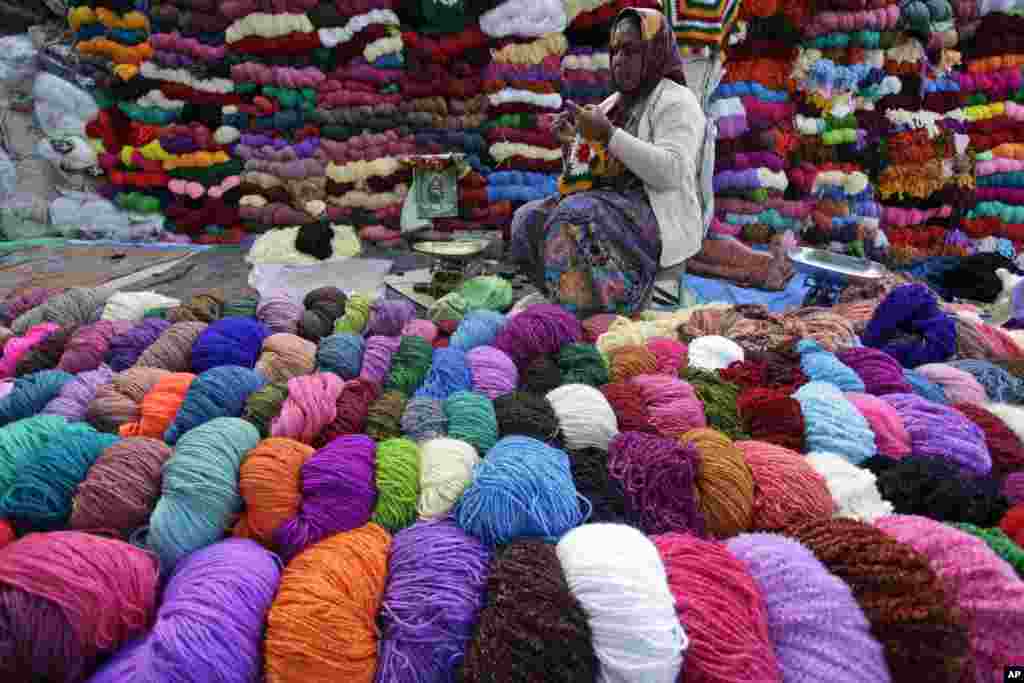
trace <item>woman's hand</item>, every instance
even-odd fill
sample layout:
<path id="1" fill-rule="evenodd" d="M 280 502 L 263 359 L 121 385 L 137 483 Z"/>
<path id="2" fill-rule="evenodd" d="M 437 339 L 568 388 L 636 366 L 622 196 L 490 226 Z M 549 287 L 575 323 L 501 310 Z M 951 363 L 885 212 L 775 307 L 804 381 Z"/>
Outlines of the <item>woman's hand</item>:
<path id="1" fill-rule="evenodd" d="M 556 115 L 556 117 L 552 120 L 550 128 L 553 133 L 562 145 L 571 144 L 575 137 L 576 133 L 576 129 L 572 122 L 573 117 L 571 113 L 567 111 L 563 111 Z"/>
<path id="2" fill-rule="evenodd" d="M 614 127 L 602 110 L 596 106 L 580 107 L 572 101 L 566 101 L 568 110 L 575 118 L 577 127 L 585 138 L 599 142 L 606 145 L 609 143 Z"/>

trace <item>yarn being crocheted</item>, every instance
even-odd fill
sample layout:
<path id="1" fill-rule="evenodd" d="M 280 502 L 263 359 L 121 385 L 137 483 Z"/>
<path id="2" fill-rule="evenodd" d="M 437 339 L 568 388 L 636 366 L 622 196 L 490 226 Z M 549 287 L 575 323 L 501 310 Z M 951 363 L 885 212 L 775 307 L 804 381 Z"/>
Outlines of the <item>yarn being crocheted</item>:
<path id="1" fill-rule="evenodd" d="M 394 535 L 388 559 L 387 581 L 379 616 L 381 636 L 378 678 L 390 681 L 417 681 L 425 674 L 443 681 L 452 678 L 464 655 L 470 656 L 467 648 L 483 604 L 491 554 L 481 543 L 464 532 L 449 519 L 435 521 L 421 521 Z M 474 680 L 473 675 L 462 672 L 463 680 Z M 488 667 L 494 666 L 494 660 L 488 657 Z M 424 600 L 423 595 L 431 595 L 431 600 Z"/>
<path id="2" fill-rule="evenodd" d="M 337 400 L 343 389 L 344 383 L 337 375 L 327 372 L 291 378 L 287 384 L 287 397 L 283 402 L 277 415 L 271 421 L 270 436 L 293 439 L 305 444 L 312 444 L 323 429 L 334 421 L 337 415 Z"/>
<path id="3" fill-rule="evenodd" d="M 876 308 L 862 336 L 864 346 L 880 349 L 896 359 L 905 367 L 913 368 L 930 363 L 940 363 L 953 356 L 956 351 L 956 324 L 952 317 L 941 311 L 934 294 L 923 284 L 907 284 L 894 287 Z M 907 336 L 919 338 L 909 340 L 902 338 Z"/>
<path id="4" fill-rule="evenodd" d="M 703 537 L 705 529 L 704 517 L 698 505 L 694 482 L 699 465 L 699 454 L 692 444 L 681 444 L 670 438 L 635 432 L 625 432 L 617 435 L 608 446 L 607 470 L 609 477 L 619 482 L 625 498 L 627 519 L 649 535 L 672 531 L 690 532 Z"/>
<path id="5" fill-rule="evenodd" d="M 930 569 L 938 576 L 948 600 L 959 609 L 969 630 L 968 668 L 980 680 L 997 680 L 1010 664 L 1014 653 L 1024 650 L 1024 585 L 1006 562 L 996 556 L 983 541 L 952 527 L 925 518 L 897 515 L 878 520 L 876 526 L 891 537 L 913 548 L 928 559 Z"/>
<path id="6" fill-rule="evenodd" d="M 547 393 L 546 397 L 558 419 L 561 434 L 567 448 L 574 450 L 593 447 L 607 450 L 611 440 L 618 432 L 617 420 L 614 412 L 602 393 L 596 388 L 581 384 L 566 384 Z"/>
<path id="7" fill-rule="evenodd" d="M 750 469 L 754 483 L 751 530 L 776 530 L 798 522 L 831 517 L 835 508 L 826 481 L 801 454 L 769 443 L 754 441 L 740 441 L 735 443 Z"/>
<path id="8" fill-rule="evenodd" d="M 150 518 L 147 544 L 159 558 L 162 572 L 171 573 L 178 563 L 191 553 L 219 540 L 243 506 L 238 484 L 241 463 L 245 455 L 259 443 L 259 432 L 249 423 L 236 417 L 218 417 L 189 430 L 176 444 L 173 454 L 163 467 L 161 495 Z"/>
<path id="9" fill-rule="evenodd" d="M 419 453 L 416 443 L 406 438 L 395 438 L 379 443 L 377 448 L 376 463 L 376 481 L 377 497 L 372 517 L 372 521 L 395 533 L 410 526 L 416 521 L 419 495 Z"/>
<path id="10" fill-rule="evenodd" d="M 489 546 L 504 544 L 519 537 L 557 538 L 582 522 L 589 513 L 589 503 L 578 497 L 572 478 L 567 454 L 530 437 L 510 436 L 499 440 L 476 468 L 473 480 L 465 490 L 454 511 L 459 526 Z"/>
<path id="11" fill-rule="evenodd" d="M 239 492 L 246 506 L 232 530 L 235 536 L 252 539 L 271 549 L 275 549 L 273 545 L 273 532 L 282 523 L 297 514 L 302 497 L 300 473 L 303 465 L 315 451 L 312 447 L 294 440 L 285 438 L 268 438 L 259 442 L 245 457 L 240 467 L 239 482 Z"/>
<path id="12" fill-rule="evenodd" d="M 926 668 L 934 680 L 952 683 L 960 680 L 967 654 L 967 633 L 958 611 L 954 608 L 938 576 L 929 566 L 928 559 L 908 545 L 896 541 L 882 531 L 865 523 L 848 519 L 816 520 L 789 528 L 784 533 L 811 551 L 830 573 L 846 583 L 871 626 L 872 635 L 882 645 L 892 680 L 903 680 Z"/>
<path id="13" fill-rule="evenodd" d="M 43 414 L 52 414 L 64 416 L 70 423 L 85 420 L 89 403 L 93 400 L 99 387 L 103 385 L 110 384 L 113 378 L 113 373 L 105 364 L 96 369 L 78 374 L 70 381 L 63 385 L 57 397 L 48 402 L 43 410 Z"/>
<path id="14" fill-rule="evenodd" d="M 579 321 L 576 317 L 559 306 L 551 304 L 535 304 L 508 320 L 495 339 L 494 346 L 508 354 L 521 370 L 535 357 L 542 354 L 556 354 L 567 344 L 579 341 L 582 337 L 582 329 Z"/>
<path id="15" fill-rule="evenodd" d="M 846 584 L 832 573 L 806 548 L 796 541 L 777 534 L 751 533 L 729 539 L 725 544 L 729 552 L 742 563 L 756 585 L 766 613 L 768 633 L 783 680 L 826 680 L 841 683 L 884 683 L 891 680 L 881 644 L 871 635 L 871 627 Z M 813 639 L 814 647 L 807 647 L 808 639 Z"/>
<path id="16" fill-rule="evenodd" d="M 986 360 L 971 359 L 949 361 L 950 366 L 969 373 L 982 385 L 989 401 L 1002 402 L 1018 404 L 1024 403 L 1024 380 L 1011 375 L 1007 370 Z"/>
<path id="17" fill-rule="evenodd" d="M 597 348 L 592 344 L 579 342 L 564 346 L 559 353 L 557 361 L 563 383 L 570 384 L 584 384 L 599 387 L 609 382 L 609 371 L 604 358 Z M 623 353 L 620 348 L 616 353 Z M 620 358 L 621 363 L 625 361 Z"/>
<path id="18" fill-rule="evenodd" d="M 430 369 L 433 356 L 433 348 L 427 341 L 418 336 L 406 336 L 401 338 L 400 346 L 391 357 L 391 367 L 384 385 L 385 391 L 397 391 L 407 396 L 412 396 L 422 383 Z"/>
<path id="19" fill-rule="evenodd" d="M 222 680 L 226 683 L 240 683 L 260 678 L 263 664 L 262 649 L 265 619 L 276 594 L 281 573 L 281 564 L 273 554 L 252 541 L 241 539 L 228 539 L 198 551 L 181 562 L 165 586 L 155 624 L 145 637 L 120 650 L 91 680 L 100 683 L 158 678 L 166 671 L 184 671 L 200 680 Z M 180 633 L 189 633 L 192 637 L 186 639 L 180 638 Z"/>
<path id="20" fill-rule="evenodd" d="M 899 459 L 911 453 L 911 440 L 900 414 L 889 404 L 877 397 L 866 394 L 849 392 L 844 394 L 845 398 L 856 408 L 865 419 L 874 434 L 878 452 L 894 459 Z"/>
<path id="21" fill-rule="evenodd" d="M 880 395 L 892 393 L 912 393 L 913 389 L 907 381 L 904 375 L 904 369 L 895 358 L 882 351 L 866 347 L 855 347 L 838 352 L 836 356 L 839 361 L 853 370 L 864 383 L 864 393 L 875 395 Z"/>
<path id="22" fill-rule="evenodd" d="M 914 393 L 924 398 L 936 403 L 945 404 L 949 402 L 942 386 L 933 382 L 924 375 L 915 370 L 904 369 L 904 379 L 910 387 L 910 390 L 904 393 Z"/>
<path id="23" fill-rule="evenodd" d="M 250 368 L 234 366 L 219 366 L 198 375 L 189 387 L 188 391 L 173 421 L 164 434 L 164 441 L 170 445 L 175 445 L 179 438 L 190 430 L 213 419 L 227 417 L 238 418 L 242 413 L 249 395 L 267 383 L 263 376 Z"/>
<path id="24" fill-rule="evenodd" d="M 270 335 L 271 331 L 266 325 L 250 318 L 222 318 L 212 323 L 200 333 L 193 345 L 191 352 L 191 365 L 194 373 L 200 374 L 219 366 L 238 366 L 248 368 L 254 367 L 259 356 L 264 339 Z"/>
<path id="25" fill-rule="evenodd" d="M 450 346 L 467 352 L 481 346 L 491 346 L 506 322 L 504 315 L 492 310 L 474 310 L 467 314 L 459 323 L 455 333 L 451 336 Z M 403 334 L 409 334 L 409 332 L 403 330 Z"/>
<path id="26" fill-rule="evenodd" d="M 408 322 L 416 317 L 416 306 L 412 301 L 405 299 L 382 299 L 371 303 L 369 310 L 369 319 L 364 332 L 368 336 L 378 335 L 392 337 L 401 335 L 403 329 Z"/>
<path id="27" fill-rule="evenodd" d="M 0 646 L 7 655 L 0 666 L 0 673 L 10 680 L 41 680 L 84 681 L 101 658 L 145 632 L 151 621 L 157 603 L 158 575 L 152 556 L 125 542 L 73 531 L 56 531 L 44 534 L 31 534 L 0 549 L 0 621 L 3 625 Z"/>
<path id="28" fill-rule="evenodd" d="M 439 348 L 433 350 L 431 366 L 421 385 L 416 391 L 414 396 L 423 396 L 443 400 L 454 393 L 472 390 L 472 377 L 466 356 L 466 352 L 452 348 Z"/>
<path id="29" fill-rule="evenodd" d="M 676 602 L 667 580 L 665 567 L 653 542 L 638 530 L 619 524 L 587 524 L 570 531 L 557 543 L 556 552 L 570 590 L 587 615 L 592 634 L 591 641 L 600 664 L 601 676 L 617 680 L 639 680 L 670 683 L 678 679 L 689 642 L 677 615 Z"/>
<path id="30" fill-rule="evenodd" d="M 470 443 L 478 452 L 488 453 L 498 440 L 498 426 L 493 404 L 488 398 L 474 392 L 462 391 L 450 395 L 444 402 L 444 412 L 447 420 L 449 437 Z"/>
<path id="31" fill-rule="evenodd" d="M 484 595 L 485 602 L 466 648 L 461 673 L 466 683 L 476 683 L 515 680 L 597 680 L 599 666 L 587 613 L 571 592 L 554 547 L 537 539 L 517 539 L 496 556 L 490 565 Z"/>
<path id="32" fill-rule="evenodd" d="M 191 356 L 193 344 L 207 326 L 204 322 L 193 321 L 173 324 L 162 333 L 155 342 L 148 347 L 139 357 L 135 365 L 145 367 L 158 368 L 172 372 L 188 372 L 192 369 Z"/>
<path id="33" fill-rule="evenodd" d="M 695 483 L 699 506 L 705 520 L 705 528 L 708 535 L 717 538 L 727 538 L 750 529 L 753 515 L 754 497 L 754 481 L 752 472 L 742 453 L 728 437 L 712 429 L 705 428 L 688 432 L 680 438 L 680 443 L 696 448 L 698 466 Z"/>
<path id="34" fill-rule="evenodd" d="M 994 526 L 1010 506 L 1001 494 L 998 482 L 989 478 L 967 476 L 952 463 L 943 460 L 914 456 L 896 462 L 877 474 L 877 486 L 883 498 L 891 503 L 896 513 L 925 516 L 939 521 L 956 522 L 967 522 L 981 526 Z"/>
<path id="35" fill-rule="evenodd" d="M 73 379 L 72 374 L 59 370 L 43 370 L 15 379 L 10 393 L 0 399 L 0 427 L 41 412 L 49 402 L 58 396 L 64 385 Z"/>
<path id="36" fill-rule="evenodd" d="M 269 330 L 268 335 L 282 333 L 297 334 L 304 308 L 289 297 L 282 294 L 274 294 L 261 298 L 257 307 L 255 318 Z"/>
<path id="37" fill-rule="evenodd" d="M 753 439 L 768 442 L 800 452 L 806 451 L 805 440 L 806 426 L 800 402 L 790 396 L 790 389 L 754 389 L 744 390 L 737 399 L 737 408 L 745 429 Z"/>
<path id="38" fill-rule="evenodd" d="M 882 499 L 875 473 L 864 467 L 853 465 L 841 456 L 833 453 L 813 452 L 806 455 L 807 461 L 826 481 L 835 509 L 834 516 L 856 519 L 870 523 L 882 515 L 892 514 L 893 510 L 892 504 Z"/>
<path id="39" fill-rule="evenodd" d="M 953 407 L 968 418 L 983 431 L 986 445 L 992 460 L 992 476 L 999 479 L 1014 471 L 1024 471 L 1024 444 L 1019 437 L 1000 417 L 978 404 L 958 404 Z"/>
<path id="40" fill-rule="evenodd" d="M 466 360 L 471 376 L 473 391 L 480 393 L 493 400 L 515 390 L 518 380 L 518 371 L 512 359 L 505 353 L 492 346 L 477 346 L 466 353 Z"/>
<path id="41" fill-rule="evenodd" d="M 988 400 L 985 388 L 969 373 L 944 363 L 922 365 L 916 368 L 915 371 L 940 388 L 946 400 L 939 403 L 983 403 Z"/>
<path id="42" fill-rule="evenodd" d="M 147 349 L 171 326 L 171 322 L 158 318 L 148 318 L 136 324 L 126 331 L 111 338 L 108 349 L 107 360 L 112 370 L 120 372 L 134 365 L 143 353 Z"/>
<path id="43" fill-rule="evenodd" d="M 738 411 L 738 400 L 740 393 L 740 387 L 725 381 L 715 372 L 692 368 L 685 368 L 680 374 L 681 378 L 691 385 L 703 405 L 704 412 L 708 425 L 734 439 L 746 438 Z"/>
<path id="44" fill-rule="evenodd" d="M 835 385 L 813 380 L 799 389 L 793 396 L 800 404 L 805 423 L 805 437 L 807 450 L 835 452 L 842 455 L 856 464 L 876 454 L 875 437 L 866 420 Z"/>
<path id="45" fill-rule="evenodd" d="M 302 500 L 298 512 L 278 526 L 273 534 L 273 540 L 285 561 L 291 561 L 304 549 L 318 543 L 330 535 L 357 529 L 370 521 L 377 493 L 374 477 L 376 444 L 366 435 L 349 435 L 338 437 L 309 457 L 302 466 L 300 477 L 302 484 Z"/>
<path id="46" fill-rule="evenodd" d="M 501 395 L 493 401 L 493 407 L 498 428 L 498 434 L 502 437 L 514 435 L 528 436 L 557 447 L 559 446 L 559 425 L 558 418 L 549 400 L 545 396 L 519 391 Z"/>
<path id="47" fill-rule="evenodd" d="M 985 442 L 984 432 L 960 412 L 951 407 L 932 403 L 913 394 L 890 394 L 881 398 L 896 409 L 903 421 L 911 440 L 911 448 L 914 456 L 945 460 L 961 468 L 964 472 L 974 475 L 986 475 L 992 470 L 992 459 Z"/>

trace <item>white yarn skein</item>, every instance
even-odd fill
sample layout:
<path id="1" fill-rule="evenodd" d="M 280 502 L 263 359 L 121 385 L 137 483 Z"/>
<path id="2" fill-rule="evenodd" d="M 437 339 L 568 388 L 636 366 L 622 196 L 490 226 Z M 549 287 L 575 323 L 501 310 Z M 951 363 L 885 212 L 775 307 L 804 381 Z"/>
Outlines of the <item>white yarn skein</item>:
<path id="1" fill-rule="evenodd" d="M 734 362 L 742 362 L 745 357 L 744 350 L 733 340 L 717 335 L 697 337 L 688 346 L 689 367 L 707 370 L 717 370 L 727 368 Z"/>
<path id="2" fill-rule="evenodd" d="M 870 523 L 881 517 L 893 514 L 894 508 L 891 503 L 883 499 L 877 485 L 877 476 L 869 470 L 854 465 L 838 454 L 821 451 L 809 453 L 806 457 L 807 461 L 825 480 L 834 504 L 834 518 L 849 518 Z"/>
<path id="3" fill-rule="evenodd" d="M 500 38 L 508 36 L 527 37 L 539 37 L 549 33 L 561 33 L 566 29 L 568 22 L 562 0 L 507 0 L 496 7 L 481 15 L 479 22 L 482 32 L 491 37 Z"/>
<path id="4" fill-rule="evenodd" d="M 473 479 L 475 467 L 481 460 L 475 448 L 467 442 L 450 438 L 434 438 L 420 445 L 420 495 L 418 501 L 417 510 L 421 519 L 436 519 L 444 516 L 452 510 Z"/>
<path id="5" fill-rule="evenodd" d="M 101 316 L 103 320 L 141 321 L 146 311 L 152 309 L 167 309 L 180 305 L 180 300 L 162 295 L 151 291 L 141 292 L 119 292 L 114 294 L 107 300 Z"/>
<path id="6" fill-rule="evenodd" d="M 594 448 L 607 452 L 610 441 L 619 433 L 616 415 L 605 397 L 597 388 L 582 384 L 567 384 L 552 390 L 546 396 L 556 415 L 568 449 L 575 450 Z"/>
<path id="7" fill-rule="evenodd" d="M 556 551 L 571 591 L 588 614 L 596 653 L 601 663 L 600 683 L 675 683 L 680 673 L 683 656 L 688 647 L 688 639 L 676 613 L 675 600 L 669 588 L 665 568 L 654 544 L 639 531 L 625 525 L 598 523 L 584 525 L 567 533 L 557 544 Z"/>

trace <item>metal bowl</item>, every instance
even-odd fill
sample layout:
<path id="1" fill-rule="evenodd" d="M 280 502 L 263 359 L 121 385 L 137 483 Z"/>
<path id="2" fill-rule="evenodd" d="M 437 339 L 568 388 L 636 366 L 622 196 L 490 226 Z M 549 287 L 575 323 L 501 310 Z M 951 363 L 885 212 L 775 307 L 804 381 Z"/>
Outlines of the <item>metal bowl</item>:
<path id="1" fill-rule="evenodd" d="M 842 279 L 850 282 L 867 283 L 879 280 L 889 272 L 884 265 L 870 260 L 839 254 L 825 250 L 806 247 L 789 250 L 788 256 L 797 271 L 811 276 L 834 279 Z"/>

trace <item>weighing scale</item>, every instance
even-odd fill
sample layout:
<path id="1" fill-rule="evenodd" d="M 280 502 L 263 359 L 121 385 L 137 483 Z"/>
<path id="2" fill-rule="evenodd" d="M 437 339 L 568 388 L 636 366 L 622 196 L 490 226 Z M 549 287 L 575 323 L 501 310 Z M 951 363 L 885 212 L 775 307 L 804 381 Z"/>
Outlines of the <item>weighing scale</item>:
<path id="1" fill-rule="evenodd" d="M 870 260 L 834 253 L 826 250 L 803 247 L 790 250 L 787 254 L 796 271 L 806 274 L 809 290 L 803 301 L 804 306 L 830 306 L 836 303 L 842 290 L 850 283 L 867 284 L 878 281 L 886 275 L 888 271 L 884 265 Z"/>

